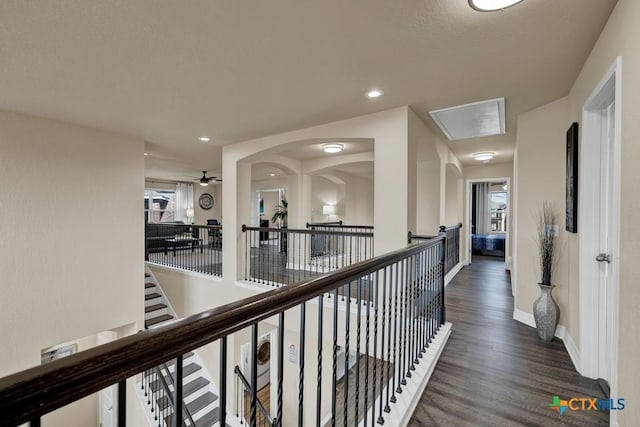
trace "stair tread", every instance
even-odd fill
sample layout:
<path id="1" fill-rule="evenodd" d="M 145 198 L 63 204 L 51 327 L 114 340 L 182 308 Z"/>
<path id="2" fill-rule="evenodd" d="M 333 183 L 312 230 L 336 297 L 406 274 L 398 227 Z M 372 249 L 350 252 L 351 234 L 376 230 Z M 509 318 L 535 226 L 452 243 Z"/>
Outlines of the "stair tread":
<path id="1" fill-rule="evenodd" d="M 168 320 L 174 319 L 174 317 L 168 314 L 165 314 L 160 316 L 145 320 L 145 324 L 147 328 L 149 327 Z"/>
<path id="2" fill-rule="evenodd" d="M 202 417 L 195 421 L 196 427 L 210 427 L 216 424 L 219 420 L 219 407 L 216 407 L 211 411 L 206 414 Z"/>
<path id="3" fill-rule="evenodd" d="M 196 413 L 217 400 L 218 398 L 216 395 L 210 392 L 207 392 L 186 405 L 189 412 L 192 416 Z M 172 420 L 173 422 L 172 415 L 168 415 L 165 419 L 169 425 L 173 425 Z M 196 426 L 204 426 L 209 425 L 204 423 L 198 424 L 198 421 L 194 420 L 196 422 Z M 186 415 L 185 417 L 182 419 L 186 419 Z M 185 425 L 183 422 L 183 426 Z"/>
<path id="4" fill-rule="evenodd" d="M 150 288 L 152 288 L 156 286 L 155 283 L 150 282 L 146 282 L 145 285 L 145 289 Z"/>
<path id="5" fill-rule="evenodd" d="M 193 362 L 188 364 L 183 367 L 183 379 L 198 371 L 201 369 L 201 366 Z M 150 383 L 151 388 L 155 393 L 161 385 L 161 382 L 157 379 Z M 168 379 L 167 383 L 170 384 L 175 383 L 176 376 L 173 372 L 172 374 L 173 379 Z M 165 374 L 165 379 L 167 376 Z"/>
<path id="6" fill-rule="evenodd" d="M 161 298 L 161 295 L 158 293 L 153 293 L 145 295 L 145 300 L 148 300 L 156 298 Z"/>
<path id="7" fill-rule="evenodd" d="M 145 278 L 149 278 L 150 276 L 150 274 L 149 273 L 145 273 Z"/>
<path id="8" fill-rule="evenodd" d="M 194 380 L 183 386 L 183 398 L 186 398 L 195 392 L 199 390 L 204 387 L 208 386 L 209 382 L 208 380 L 202 377 L 199 377 Z M 163 397 L 157 400 L 157 401 L 161 408 L 165 408 L 169 401 L 167 396 L 163 396 Z"/>
<path id="9" fill-rule="evenodd" d="M 146 313 L 167 308 L 167 305 L 162 303 L 158 303 L 160 304 L 156 304 L 145 307 L 145 313 Z"/>

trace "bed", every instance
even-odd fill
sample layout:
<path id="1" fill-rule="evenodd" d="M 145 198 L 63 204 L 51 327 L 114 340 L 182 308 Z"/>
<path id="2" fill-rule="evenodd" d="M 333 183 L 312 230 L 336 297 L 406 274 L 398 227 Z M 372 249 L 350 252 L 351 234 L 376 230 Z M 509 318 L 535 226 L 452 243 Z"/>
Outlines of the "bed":
<path id="1" fill-rule="evenodd" d="M 501 257 L 505 257 L 505 234 L 472 234 L 472 253 L 478 255 L 484 255 Z"/>

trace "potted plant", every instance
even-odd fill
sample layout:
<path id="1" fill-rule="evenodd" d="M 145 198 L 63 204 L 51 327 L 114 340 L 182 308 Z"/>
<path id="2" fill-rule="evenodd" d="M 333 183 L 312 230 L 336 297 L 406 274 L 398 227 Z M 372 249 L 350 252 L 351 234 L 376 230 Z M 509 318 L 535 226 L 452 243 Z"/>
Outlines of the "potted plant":
<path id="1" fill-rule="evenodd" d="M 288 203 L 285 197 L 283 197 L 279 205 L 274 207 L 274 213 L 271 219 L 272 223 L 278 223 L 280 226 L 280 228 L 287 228 L 288 208 Z"/>
<path id="2" fill-rule="evenodd" d="M 552 295 L 552 290 L 556 286 L 552 284 L 552 279 L 557 263 L 557 249 L 556 245 L 558 221 L 559 215 L 548 201 L 543 203 L 538 212 L 537 233 L 537 242 L 539 258 L 540 276 L 539 286 L 541 291 L 541 295 L 536 300 L 533 305 L 533 313 L 539 338 L 546 342 L 551 341 L 554 337 L 559 318 L 560 312 L 559 308 Z"/>
<path id="3" fill-rule="evenodd" d="M 274 212 L 271 221 L 274 223 L 278 223 L 280 227 L 285 229 L 287 228 L 288 210 L 288 203 L 285 196 L 281 200 L 280 204 L 273 208 Z M 280 246 L 280 252 L 287 254 L 287 233 L 281 233 Z"/>

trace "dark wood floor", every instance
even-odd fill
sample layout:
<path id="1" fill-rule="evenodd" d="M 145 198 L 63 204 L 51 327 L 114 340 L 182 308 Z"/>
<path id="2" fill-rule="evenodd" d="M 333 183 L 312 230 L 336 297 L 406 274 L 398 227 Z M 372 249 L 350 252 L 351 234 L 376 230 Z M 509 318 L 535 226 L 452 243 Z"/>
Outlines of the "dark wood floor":
<path id="1" fill-rule="evenodd" d="M 599 411 L 566 411 L 561 416 L 549 407 L 554 394 L 565 400 L 574 397 L 604 397 L 596 382 L 580 376 L 576 371 L 562 342 L 557 340 L 547 344 L 539 341 L 535 330 L 512 319 L 513 305 L 508 273 L 504 269 L 504 261 L 487 257 L 474 257 L 473 264 L 463 269 L 446 288 L 447 320 L 453 324 L 452 333 L 427 387 L 410 422 L 409 426 L 503 426 L 608 425 L 609 413 Z"/>

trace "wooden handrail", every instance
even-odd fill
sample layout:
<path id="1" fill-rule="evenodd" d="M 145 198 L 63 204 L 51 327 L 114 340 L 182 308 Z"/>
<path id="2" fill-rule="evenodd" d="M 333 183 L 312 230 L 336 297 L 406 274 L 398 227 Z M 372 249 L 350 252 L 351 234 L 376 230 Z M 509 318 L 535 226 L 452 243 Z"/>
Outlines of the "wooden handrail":
<path id="1" fill-rule="evenodd" d="M 3 422 L 9 425 L 18 425 L 43 415 L 176 357 L 212 342 L 344 285 L 438 244 L 444 239 L 439 237 L 420 244 L 416 244 L 342 268 L 306 281 L 279 288 L 212 309 L 151 329 L 42 365 L 13 374 L 0 379 L 0 412 Z"/>

